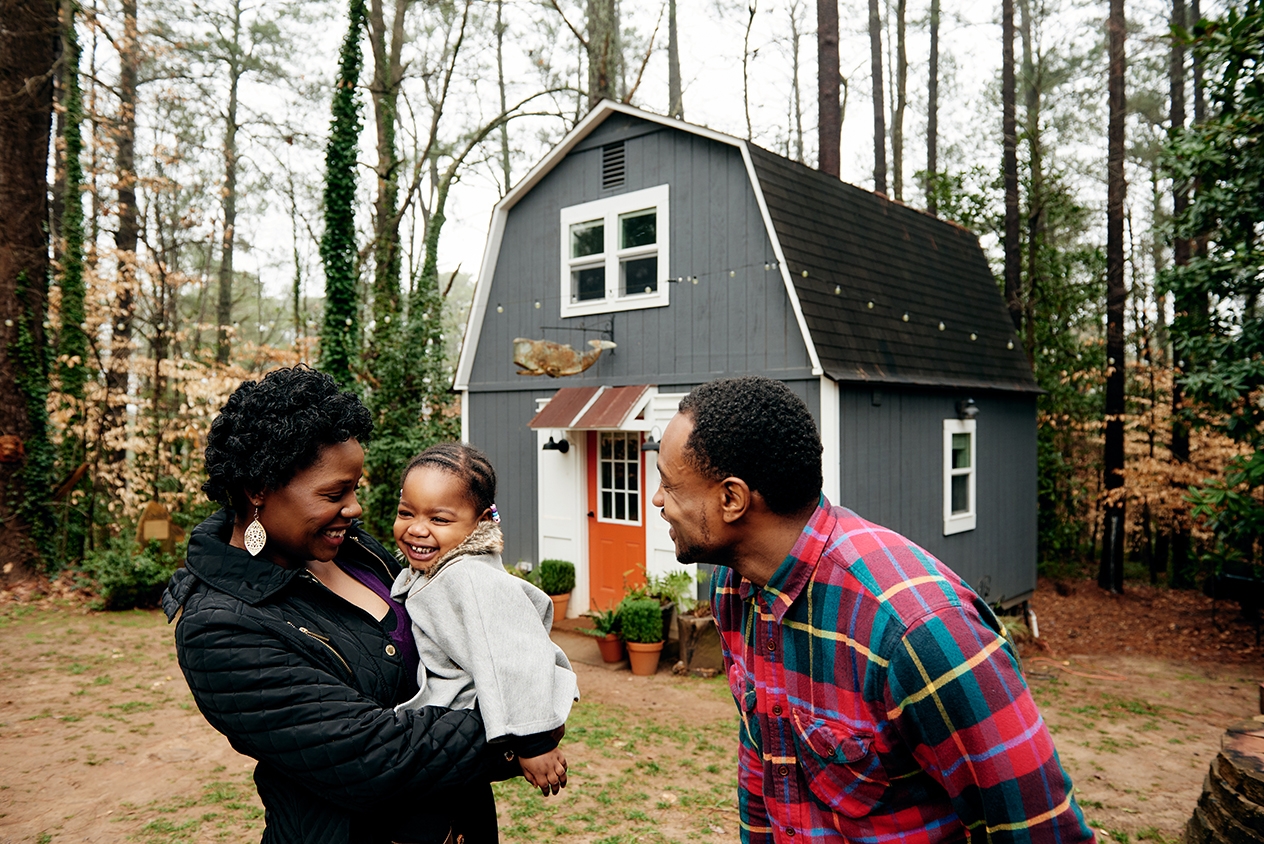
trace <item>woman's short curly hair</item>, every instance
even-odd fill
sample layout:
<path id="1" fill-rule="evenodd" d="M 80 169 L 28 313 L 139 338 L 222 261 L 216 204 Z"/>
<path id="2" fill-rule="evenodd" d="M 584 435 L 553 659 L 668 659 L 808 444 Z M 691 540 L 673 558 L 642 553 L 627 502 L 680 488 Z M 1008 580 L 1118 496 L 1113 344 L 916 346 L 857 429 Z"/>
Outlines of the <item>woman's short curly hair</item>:
<path id="1" fill-rule="evenodd" d="M 782 382 L 758 376 L 716 380 L 693 389 L 680 403 L 679 411 L 690 415 L 694 426 L 685 446 L 686 455 L 701 474 L 716 481 L 735 476 L 759 493 L 773 512 L 784 515 L 798 512 L 817 502 L 822 488 L 822 447 L 814 419 L 805 403 Z"/>
<path id="2" fill-rule="evenodd" d="M 355 439 L 365 444 L 373 429 L 371 414 L 354 393 L 341 391 L 331 376 L 301 365 L 272 371 L 258 381 L 245 381 L 234 391 L 211 426 L 205 451 L 205 463 L 208 479 L 201 488 L 211 500 L 228 507 L 240 507 L 245 490 L 278 489 L 286 484 L 299 472 L 315 463 L 324 447 Z"/>

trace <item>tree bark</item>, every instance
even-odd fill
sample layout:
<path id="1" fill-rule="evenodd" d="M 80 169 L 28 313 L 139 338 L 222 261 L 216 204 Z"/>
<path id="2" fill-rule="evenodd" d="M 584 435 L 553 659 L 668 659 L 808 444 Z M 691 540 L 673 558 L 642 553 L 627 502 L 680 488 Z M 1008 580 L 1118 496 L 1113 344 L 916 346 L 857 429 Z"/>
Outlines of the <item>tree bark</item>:
<path id="1" fill-rule="evenodd" d="M 892 119 L 892 185 L 894 199 L 903 202 L 903 186 L 904 116 L 907 103 L 907 79 L 908 65 L 906 45 L 906 27 L 905 23 L 907 0 L 896 0 L 896 96 Z"/>
<path id="2" fill-rule="evenodd" d="M 1104 484 L 1107 501 L 1104 509 L 1105 527 L 1098 581 L 1100 587 L 1115 592 L 1123 592 L 1124 536 L 1124 501 L 1123 497 L 1125 386 L 1124 314 L 1126 305 L 1124 254 L 1124 206 L 1126 190 L 1124 176 L 1126 99 L 1125 94 L 1125 25 L 1123 0 L 1110 0 L 1110 12 L 1107 25 L 1109 39 L 1107 201 L 1107 325 L 1106 348 L 1107 358 L 1105 415 Z"/>
<path id="3" fill-rule="evenodd" d="M 114 237 L 116 251 L 117 293 L 112 313 L 110 364 L 105 376 L 108 394 L 119 401 L 106 409 L 108 429 L 117 429 L 122 426 L 132 345 L 135 303 L 137 247 L 139 242 L 139 220 L 136 191 L 135 141 L 138 78 L 141 59 L 139 39 L 137 0 L 122 0 L 123 34 L 116 47 L 119 60 L 119 75 L 117 89 L 119 112 L 111 127 L 111 134 L 115 149 L 116 192 L 118 200 L 118 222 Z M 120 464 L 126 457 L 125 449 L 117 449 L 108 456 L 111 463 Z"/>
<path id="4" fill-rule="evenodd" d="M 373 317 L 379 330 L 387 326 L 389 318 L 398 316 L 401 311 L 401 253 L 399 241 L 398 180 L 400 163 L 396 147 L 396 124 L 398 116 L 398 96 L 403 73 L 402 49 L 405 39 L 405 16 L 409 0 L 395 0 L 389 35 L 382 0 L 371 0 L 368 19 L 371 46 L 374 60 L 374 73 L 370 88 L 376 127 L 376 194 L 374 208 L 374 286 Z"/>
<path id="5" fill-rule="evenodd" d="M 507 28 L 503 21 L 503 0 L 497 0 L 495 32 L 497 43 L 497 61 L 498 89 L 500 101 L 500 110 L 503 115 L 507 109 L 507 97 L 504 70 L 504 57 L 503 48 L 504 36 Z M 503 183 L 503 192 L 507 193 L 511 185 L 511 169 L 508 122 L 502 123 L 499 130 L 500 142 L 500 152 Z M 673 14 L 672 25 L 674 28 L 674 0 L 672 4 Z"/>
<path id="6" fill-rule="evenodd" d="M 15 453 L 16 461 L 0 463 L 0 514 L 6 527 L 0 534 L 0 550 L 11 560 L 28 563 L 36 558 L 42 529 L 38 519 L 47 490 L 41 487 L 39 460 L 43 459 L 51 470 L 51 453 L 46 436 L 47 359 L 44 323 L 47 299 L 48 257 L 48 150 L 52 125 L 53 77 L 59 35 L 56 5 L 48 0 L 0 0 L 0 119 L 0 208 L 4 209 L 5 221 L 0 230 L 0 434 Z"/>
<path id="7" fill-rule="evenodd" d="M 222 204 L 224 221 L 222 236 L 218 286 L 216 361 L 221 364 L 228 364 L 231 349 L 230 332 L 232 321 L 235 226 L 236 217 L 238 153 L 237 147 L 239 83 L 244 72 L 236 50 L 230 52 L 227 61 L 229 77 L 229 94 L 225 118 L 223 149 L 224 171 L 224 192 Z M 232 27 L 234 47 L 240 44 L 242 13 L 240 2 L 234 2 Z"/>
<path id="8" fill-rule="evenodd" d="M 669 36 L 668 40 L 669 102 L 668 115 L 677 119 L 683 119 L 684 115 L 683 109 L 682 84 L 678 40 L 677 13 L 677 5 L 676 0 L 669 0 L 668 7 L 668 26 Z M 505 104 L 502 99 L 502 113 L 505 113 Z"/>
<path id="9" fill-rule="evenodd" d="M 1023 311 L 1021 299 L 1021 260 L 1017 157 L 1017 142 L 1014 59 L 1014 0 L 1002 0 L 1002 71 L 1003 173 L 1005 201 L 1004 268 L 1004 288 L 1007 305 L 1015 329 L 1021 333 L 1023 326 Z"/>
<path id="10" fill-rule="evenodd" d="M 838 177 L 840 173 L 841 114 L 840 109 L 839 24 L 838 0 L 817 0 L 818 44 L 818 102 L 819 116 L 818 127 L 819 170 L 827 175 Z"/>
<path id="11" fill-rule="evenodd" d="M 881 32 L 882 26 L 878 0 L 869 0 L 869 28 L 871 52 L 871 71 L 873 96 L 874 166 L 874 191 L 885 195 L 887 191 L 887 170 L 885 150 L 885 138 L 886 132 L 884 106 L 883 67 Z"/>
<path id="12" fill-rule="evenodd" d="M 1188 464 L 1190 457 L 1189 427 L 1183 411 L 1183 390 L 1180 379 L 1180 366 L 1174 349 L 1172 358 L 1173 374 L 1171 401 L 1170 449 L 1173 460 L 1178 466 Z M 1174 136 L 1185 128 L 1186 119 L 1185 60 L 1184 44 L 1179 36 L 1172 38 L 1169 69 L 1170 97 L 1170 135 Z M 1190 535 L 1183 508 L 1174 514 L 1170 540 L 1171 558 L 1168 584 L 1176 589 L 1189 586 L 1187 572 L 1189 561 Z M 1189 184 L 1173 183 L 1173 215 L 1178 226 L 1187 212 L 1189 201 Z M 1178 268 L 1187 266 L 1191 256 L 1191 244 L 1189 239 L 1178 236 L 1173 239 L 1173 263 Z M 1184 28 L 1187 24 L 1184 0 L 1173 0 L 1171 24 L 1176 28 Z M 1173 300 L 1174 317 L 1188 314 L 1191 304 L 1185 296 Z M 1180 490 L 1186 486 L 1178 482 L 1174 485 Z M 1193 2 L 1197 15 L 1197 0 Z"/>
<path id="13" fill-rule="evenodd" d="M 789 6 L 791 33 L 793 98 L 790 105 L 792 112 L 791 124 L 788 128 L 792 139 L 795 160 L 802 164 L 804 160 L 803 114 L 800 81 L 801 42 L 803 33 L 800 28 L 801 22 L 799 15 L 802 8 L 801 0 L 792 0 Z"/>
<path id="14" fill-rule="evenodd" d="M 1025 325 L 1029 328 L 1025 337 L 1025 351 L 1030 361 L 1034 359 L 1036 337 L 1034 330 L 1036 300 L 1041 289 L 1041 256 L 1046 218 L 1043 188 L 1043 150 L 1041 124 L 1041 63 L 1035 53 L 1031 0 L 1019 0 L 1019 27 L 1023 49 L 1022 68 L 1025 108 L 1025 131 L 1029 152 L 1029 184 L 1027 200 L 1027 276 L 1024 295 L 1020 288 Z"/>
<path id="15" fill-rule="evenodd" d="M 619 100 L 618 85 L 622 75 L 622 55 L 619 31 L 619 18 L 616 0 L 587 0 L 587 35 L 588 85 L 589 92 L 588 103 L 590 109 L 603 99 Z"/>
<path id="16" fill-rule="evenodd" d="M 939 44 L 940 0 L 931 0 L 929 16 L 929 28 L 928 93 L 927 148 L 926 198 L 928 212 L 937 217 L 938 167 L 937 147 L 938 117 L 938 80 Z"/>

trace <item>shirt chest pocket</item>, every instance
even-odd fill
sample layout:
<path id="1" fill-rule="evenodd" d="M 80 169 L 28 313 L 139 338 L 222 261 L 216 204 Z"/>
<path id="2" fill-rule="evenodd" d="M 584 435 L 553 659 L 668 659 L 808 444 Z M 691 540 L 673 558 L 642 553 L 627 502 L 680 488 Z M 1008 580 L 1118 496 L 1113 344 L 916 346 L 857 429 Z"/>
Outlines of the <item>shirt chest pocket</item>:
<path id="1" fill-rule="evenodd" d="M 855 732 L 842 722 L 819 718 L 806 708 L 791 707 L 791 720 L 798 759 L 809 787 L 815 798 L 844 816 L 858 818 L 870 814 L 880 801 L 889 784 L 889 780 L 876 752 L 872 735 Z"/>

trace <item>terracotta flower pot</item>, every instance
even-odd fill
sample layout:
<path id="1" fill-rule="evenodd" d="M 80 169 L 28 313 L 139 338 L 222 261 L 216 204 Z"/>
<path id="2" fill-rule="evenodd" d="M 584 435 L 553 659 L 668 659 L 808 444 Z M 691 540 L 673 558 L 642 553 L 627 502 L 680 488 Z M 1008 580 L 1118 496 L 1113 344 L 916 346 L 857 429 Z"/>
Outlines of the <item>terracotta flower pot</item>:
<path id="1" fill-rule="evenodd" d="M 550 597 L 554 605 L 554 620 L 555 622 L 566 617 L 570 596 L 570 592 L 562 595 L 551 595 Z"/>
<path id="2" fill-rule="evenodd" d="M 631 670 L 634 675 L 643 676 L 653 676 L 657 671 L 659 658 L 664 643 L 660 641 L 653 643 L 626 642 Z"/>
<path id="3" fill-rule="evenodd" d="M 617 663 L 624 659 L 624 643 L 617 633 L 609 633 L 604 636 L 596 639 L 603 661 L 607 663 Z"/>

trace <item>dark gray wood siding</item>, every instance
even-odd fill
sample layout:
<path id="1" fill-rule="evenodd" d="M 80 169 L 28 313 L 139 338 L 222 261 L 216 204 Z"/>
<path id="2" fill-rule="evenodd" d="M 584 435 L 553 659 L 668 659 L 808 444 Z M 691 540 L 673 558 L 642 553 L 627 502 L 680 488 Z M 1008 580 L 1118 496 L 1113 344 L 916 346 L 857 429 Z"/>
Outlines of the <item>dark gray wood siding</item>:
<path id="1" fill-rule="evenodd" d="M 845 388 L 840 389 L 840 502 L 864 517 L 906 535 L 950 567 L 992 604 L 1002 602 L 1036 588 L 1036 396 L 1013 394 L 967 394 L 977 401 L 976 529 L 947 536 L 943 535 L 943 419 L 955 418 L 955 403 L 967 393 Z"/>
<path id="2" fill-rule="evenodd" d="M 809 376 L 810 361 L 779 272 L 763 266 L 776 260 L 739 149 L 620 114 L 610 117 L 562 161 L 509 212 L 469 383 L 471 391 L 545 389 L 586 384 L 661 383 L 668 375 L 675 381 L 703 382 L 727 374 L 763 373 L 780 379 Z M 602 335 L 566 329 L 608 325 L 611 315 L 560 318 L 560 209 L 661 184 L 670 184 L 670 274 L 677 277 L 698 276 L 699 283 L 671 284 L 670 306 L 614 313 L 614 351 L 605 353 L 589 371 L 545 384 L 517 374 L 511 358 L 514 337 L 544 338 L 584 349 L 586 341 Z M 626 182 L 619 190 L 600 189 L 602 144 L 625 138 Z"/>

